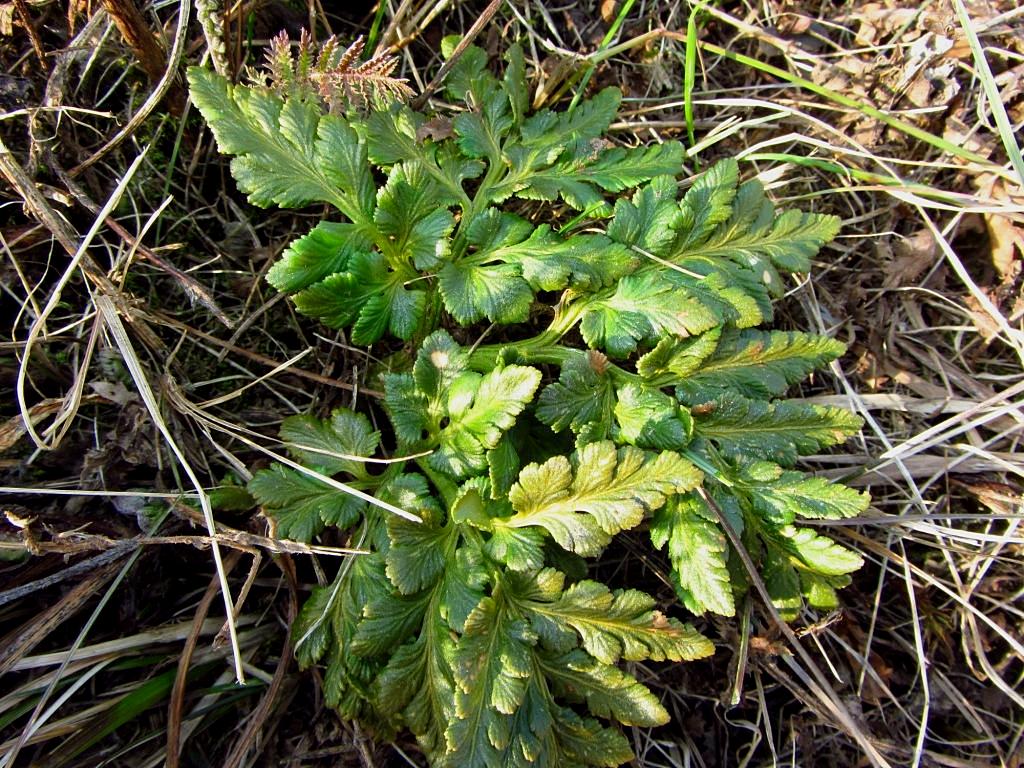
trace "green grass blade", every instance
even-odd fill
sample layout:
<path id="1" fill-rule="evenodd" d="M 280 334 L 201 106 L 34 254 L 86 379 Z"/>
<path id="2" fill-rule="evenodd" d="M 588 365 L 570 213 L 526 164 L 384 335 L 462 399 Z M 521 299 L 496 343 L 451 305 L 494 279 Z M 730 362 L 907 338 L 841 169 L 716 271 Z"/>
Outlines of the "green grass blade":
<path id="1" fill-rule="evenodd" d="M 689 144 L 691 148 L 696 145 L 693 104 L 693 94 L 695 83 L 697 49 L 698 45 L 697 36 L 697 10 L 691 7 L 687 25 L 686 42 L 684 64 L 684 116 Z"/>
<path id="2" fill-rule="evenodd" d="M 381 0 L 377 5 L 376 11 L 361 58 L 366 61 L 373 57 L 380 38 L 382 24 L 385 12 L 387 8 L 387 4 Z"/>
<path id="3" fill-rule="evenodd" d="M 991 167 L 992 163 L 987 158 L 893 116 L 876 108 L 841 94 L 779 68 L 745 55 L 730 51 L 708 42 L 698 42 L 699 46 L 707 51 L 773 76 L 779 79 L 809 91 L 828 100 L 856 110 L 891 127 L 945 152 L 982 165 Z"/>
<path id="4" fill-rule="evenodd" d="M 975 28 L 962 0 L 953 0 L 953 4 L 965 36 L 970 46 L 977 70 L 977 75 L 981 83 L 997 126 L 1000 138 L 1022 186 L 1024 186 L 1024 161 L 1001 96 Z"/>
<path id="5" fill-rule="evenodd" d="M 975 210 L 977 206 L 964 196 L 925 184 L 909 183 L 896 176 L 879 174 L 844 165 L 838 162 L 818 157 L 809 157 L 788 153 L 766 152 L 755 152 L 737 158 L 744 162 L 765 161 L 776 163 L 788 163 L 837 175 L 848 182 L 852 179 L 863 184 L 886 188 L 918 196 L 929 203 L 933 207 L 953 211 L 962 211 Z M 828 194 L 836 190 L 831 190 L 823 194 Z"/>
<path id="6" fill-rule="evenodd" d="M 625 0 L 615 20 L 604 37 L 596 53 L 604 51 L 618 33 L 627 15 L 635 3 L 635 0 Z M 596 60 L 587 66 L 580 83 L 567 110 L 570 114 L 579 103 L 596 68 Z"/>
<path id="7" fill-rule="evenodd" d="M 55 754 L 50 755 L 53 762 L 46 763 L 53 768 L 57 768 L 97 743 L 121 726 L 135 719 L 151 708 L 159 704 L 168 698 L 177 673 L 177 668 L 171 668 L 141 684 L 130 693 L 124 696 L 78 734 L 60 746 Z M 191 681 L 210 668 L 211 663 L 190 669 L 187 678 Z"/>

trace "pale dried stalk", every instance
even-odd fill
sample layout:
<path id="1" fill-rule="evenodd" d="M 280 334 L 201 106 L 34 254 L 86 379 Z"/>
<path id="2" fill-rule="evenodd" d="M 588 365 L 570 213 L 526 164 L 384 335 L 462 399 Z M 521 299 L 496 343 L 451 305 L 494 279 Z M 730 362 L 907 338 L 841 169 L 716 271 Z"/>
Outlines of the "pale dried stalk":
<path id="1" fill-rule="evenodd" d="M 196 0 L 196 7 L 197 17 L 200 23 L 214 70 L 222 76 L 226 76 L 228 72 L 228 64 L 222 20 L 218 0 Z"/>

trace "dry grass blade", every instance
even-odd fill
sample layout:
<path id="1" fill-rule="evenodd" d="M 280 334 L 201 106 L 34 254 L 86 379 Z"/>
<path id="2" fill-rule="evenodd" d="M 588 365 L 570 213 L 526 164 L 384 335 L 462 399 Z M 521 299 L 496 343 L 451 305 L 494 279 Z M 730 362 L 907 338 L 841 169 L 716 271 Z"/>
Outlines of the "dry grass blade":
<path id="1" fill-rule="evenodd" d="M 126 124 L 98 150 L 70 171 L 72 177 L 76 177 L 112 152 L 137 131 L 163 99 L 174 85 L 184 49 L 189 21 L 191 4 L 190 0 L 179 0 L 177 25 L 167 63 L 162 75 L 145 101 Z"/>
<path id="2" fill-rule="evenodd" d="M 848 709 L 838 696 L 788 624 L 782 619 L 775 607 L 757 567 L 751 558 L 736 528 L 714 500 L 702 489 L 697 489 L 708 508 L 714 510 L 719 522 L 739 557 L 753 585 L 775 625 L 804 665 L 805 669 L 790 661 L 790 667 L 813 694 L 817 700 L 836 720 L 847 734 L 857 742 L 872 765 L 882 768 L 891 768 L 891 764 L 854 719 Z"/>
<path id="3" fill-rule="evenodd" d="M 37 446 L 43 449 L 53 449 L 70 427 L 71 420 L 77 411 L 85 384 L 85 370 L 89 365 L 99 326 L 94 325 L 89 344 L 89 354 L 85 355 L 71 392 L 65 398 L 65 407 L 56 417 L 47 432 L 47 437 L 41 436 L 34 427 L 26 396 L 28 364 L 34 344 L 45 333 L 47 321 L 60 302 L 63 291 L 81 265 L 94 276 L 97 271 L 87 256 L 87 250 L 106 218 L 117 204 L 145 156 L 143 151 L 131 164 L 82 241 L 76 244 L 67 232 L 67 226 L 59 222 L 45 203 L 32 206 L 37 215 L 46 221 L 53 220 L 51 229 L 73 256 L 51 293 L 42 311 L 33 321 L 24 345 L 23 364 L 19 367 L 16 392 L 26 431 Z M 5 147 L 0 144 L 0 157 L 6 175 L 18 184 L 20 190 L 34 189 L 21 170 L 11 161 Z M 101 285 L 110 283 L 104 279 Z"/>
<path id="4" fill-rule="evenodd" d="M 198 639 L 210 607 L 220 589 L 219 579 L 212 579 L 196 609 L 191 628 L 178 662 L 177 671 L 168 705 L 167 743 L 166 762 L 167 768 L 177 768 L 183 743 L 181 730 L 182 716 L 187 675 Z M 241 553 L 233 552 L 224 560 L 224 572 L 229 573 L 239 561 Z M 233 616 L 227 620 L 233 620 Z"/>
<path id="5" fill-rule="evenodd" d="M 108 216 L 105 220 L 105 224 L 125 241 L 133 251 L 164 272 L 172 276 L 191 300 L 201 304 L 226 327 L 231 328 L 234 324 L 220 307 L 207 288 L 202 285 L 195 279 L 164 259 L 140 242 L 145 232 L 141 233 L 137 239 L 113 218 Z M 51 157 L 50 167 L 59 176 L 66 187 L 81 204 L 94 215 L 100 215 L 101 209 L 70 176 L 53 162 Z M 157 220 L 158 216 L 154 214 L 147 225 Z"/>
<path id="6" fill-rule="evenodd" d="M 126 556 L 128 552 L 120 552 L 113 562 L 94 563 L 90 573 L 77 584 L 57 603 L 35 616 L 28 626 L 11 632 L 3 641 L 3 648 L 0 652 L 0 676 L 17 668 L 27 653 L 49 635 L 56 626 L 73 616 L 82 606 L 88 600 L 114 576 L 119 566 L 119 560 Z"/>
<path id="7" fill-rule="evenodd" d="M 235 768 L 246 763 L 246 758 L 255 748 L 256 756 L 266 747 L 266 741 L 258 738 L 260 729 L 264 727 L 270 717 L 282 694 L 282 689 L 293 659 L 293 638 L 288 631 L 283 640 L 283 645 L 273 677 L 264 696 L 244 730 L 238 737 L 225 762 L 225 768 Z M 298 599 L 294 588 L 295 578 L 294 566 L 290 560 L 284 557 L 279 565 L 288 582 L 289 602 L 286 617 L 290 623 L 294 621 L 298 613 Z"/>
<path id="8" fill-rule="evenodd" d="M 69 657 L 66 651 L 53 652 L 23 657 L 11 667 L 11 671 L 23 671 L 58 666 L 67 661 L 71 665 L 117 657 L 125 654 L 140 653 L 153 646 L 178 643 L 186 639 L 194 629 L 192 622 L 179 622 L 131 636 L 80 647 Z M 209 619 L 203 622 L 199 630 L 200 636 L 213 636 L 223 627 L 223 619 Z M 251 616 L 240 616 L 237 621 L 239 627 L 250 627 L 257 617 Z"/>
<path id="9" fill-rule="evenodd" d="M 240 685 L 245 679 L 233 615 L 233 602 L 219 547 L 216 540 L 216 526 L 209 497 L 164 420 L 157 402 L 144 371 L 133 349 L 129 338 L 112 301 L 104 296 L 98 296 L 97 307 L 107 328 L 112 335 L 126 365 L 151 417 L 191 482 L 200 500 L 209 536 L 212 540 L 211 549 L 216 566 L 227 617 L 235 663 L 236 678 Z"/>
<path id="10" fill-rule="evenodd" d="M 274 460 L 322 483 L 412 522 L 422 522 L 421 518 L 414 513 L 402 509 L 333 478 L 316 471 L 280 454 L 270 450 L 246 436 L 239 430 L 223 420 L 212 416 L 190 402 L 179 391 L 171 387 L 172 399 L 179 410 L 190 415 L 214 430 L 230 435 L 252 449 Z"/>
<path id="11" fill-rule="evenodd" d="M 0 765 L 9 768 L 16 764 L 16 760 L 22 748 L 37 738 L 37 733 L 57 710 L 57 705 L 44 709 L 57 687 L 64 673 L 113 594 L 136 561 L 138 552 L 128 554 L 127 560 L 118 570 L 116 562 L 99 570 L 97 578 L 104 582 L 112 575 L 113 580 L 78 633 L 70 649 L 65 653 L 57 671 L 51 678 L 33 710 L 28 721 L 0 759 Z M 76 596 L 75 601 L 80 603 L 94 591 L 89 588 L 84 595 L 80 595 L 80 590 L 76 589 L 69 594 Z M 154 530 L 162 523 L 162 518 L 154 524 Z M 103 704 L 97 708 L 101 710 L 109 705 Z"/>

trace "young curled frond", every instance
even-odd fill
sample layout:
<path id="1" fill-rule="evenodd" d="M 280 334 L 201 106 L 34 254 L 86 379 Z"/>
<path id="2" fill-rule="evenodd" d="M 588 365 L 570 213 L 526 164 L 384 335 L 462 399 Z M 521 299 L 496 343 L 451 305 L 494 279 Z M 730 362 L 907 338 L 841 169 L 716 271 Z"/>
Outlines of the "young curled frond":
<path id="1" fill-rule="evenodd" d="M 282 31 L 273 39 L 267 52 L 263 71 L 250 70 L 249 77 L 252 82 L 269 88 L 283 96 L 321 100 L 332 113 L 382 108 L 395 101 L 404 101 L 412 97 L 413 93 L 406 80 L 393 75 L 399 61 L 391 55 L 382 54 L 360 63 L 359 59 L 364 49 L 364 41 L 361 36 L 344 49 L 333 35 L 317 49 L 309 33 L 303 29 L 299 42 L 294 47 L 287 33 Z"/>

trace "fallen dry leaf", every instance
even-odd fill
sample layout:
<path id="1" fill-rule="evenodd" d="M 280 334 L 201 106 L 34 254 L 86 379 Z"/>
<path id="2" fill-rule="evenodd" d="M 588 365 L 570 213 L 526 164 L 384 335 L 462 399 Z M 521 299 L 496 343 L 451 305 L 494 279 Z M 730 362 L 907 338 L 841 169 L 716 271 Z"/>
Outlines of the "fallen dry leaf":
<path id="1" fill-rule="evenodd" d="M 973 323 L 985 342 L 989 342 L 1000 334 L 1001 329 L 999 325 L 989 312 L 985 309 L 974 295 L 970 294 L 964 298 L 965 305 Z M 980 290 L 988 295 L 990 291 L 986 291 L 983 287 L 979 286 Z"/>
<path id="2" fill-rule="evenodd" d="M 13 25 L 15 10 L 15 6 L 13 2 L 11 3 L 4 3 L 0 4 L 0 35 L 5 36 L 13 36 Z"/>
<path id="3" fill-rule="evenodd" d="M 856 33 L 856 39 L 858 43 L 865 46 L 874 44 L 883 36 L 892 32 L 909 26 L 919 12 L 919 8 L 889 8 L 880 3 L 866 3 L 858 8 L 856 12 L 841 20 L 854 20 L 860 22 L 860 26 Z"/>
<path id="4" fill-rule="evenodd" d="M 138 399 L 138 395 L 130 390 L 121 382 L 97 381 L 89 385 L 98 396 L 117 405 L 124 406 L 131 401 Z"/>
<path id="5" fill-rule="evenodd" d="M 600 14 L 605 23 L 610 24 L 615 20 L 618 4 L 617 0 L 602 0 L 600 8 Z"/>
<path id="6" fill-rule="evenodd" d="M 991 243 L 991 258 L 1001 280 L 1004 284 L 1013 282 L 1019 273 L 1021 266 L 1020 259 L 1024 252 L 1024 230 L 1008 218 L 1000 215 L 986 215 L 985 219 Z"/>
<path id="7" fill-rule="evenodd" d="M 778 34 L 782 36 L 795 36 L 808 32 L 815 20 L 806 15 L 798 13 L 787 13 L 779 22 L 777 28 Z"/>
<path id="8" fill-rule="evenodd" d="M 956 66 L 955 62 L 949 61 L 940 62 L 942 56 L 953 48 L 955 42 L 947 37 L 927 32 L 911 44 L 907 56 L 900 79 L 896 86 L 896 92 L 902 91 L 912 104 L 919 107 L 924 107 L 936 104 L 947 104 L 960 90 L 959 84 L 953 76 Z"/>
<path id="9" fill-rule="evenodd" d="M 429 138 L 436 142 L 452 137 L 455 133 L 451 120 L 441 117 L 436 117 L 427 121 L 417 129 L 416 138 L 417 142 L 422 142 Z"/>
<path id="10" fill-rule="evenodd" d="M 896 241 L 893 247 L 894 257 L 884 266 L 885 276 L 883 282 L 883 288 L 892 288 L 911 285 L 928 269 L 934 265 L 937 255 L 937 243 L 930 230 L 922 229 L 914 234 Z"/>
<path id="11" fill-rule="evenodd" d="M 967 112 L 962 108 L 955 113 L 947 116 L 943 130 L 944 139 L 969 151 L 987 157 L 992 153 L 992 143 L 984 141 L 970 126 L 965 119 Z"/>
<path id="12" fill-rule="evenodd" d="M 20 414 L 4 421 L 0 426 L 0 452 L 4 452 L 14 446 L 27 432 L 23 418 Z M 64 408 L 66 404 L 64 398 L 52 398 L 37 403 L 29 408 L 29 417 L 34 427 L 45 417 L 58 412 Z M 99 402 L 99 398 L 95 396 L 85 396 L 82 402 Z"/>
<path id="13" fill-rule="evenodd" d="M 1012 515 L 1018 513 L 1024 498 L 1010 486 L 1003 483 L 979 481 L 962 483 L 963 487 L 982 504 L 992 512 L 1002 515 Z"/>
<path id="14" fill-rule="evenodd" d="M 1021 273 L 1021 259 L 1024 255 L 1024 226 L 1007 216 L 996 213 L 985 213 L 983 216 L 989 237 L 991 260 L 998 274 L 1002 286 L 1012 284 Z M 1004 180 L 992 174 L 980 174 L 975 183 L 981 196 L 998 203 L 1019 203 L 1020 193 L 1015 194 L 1008 188 Z"/>

